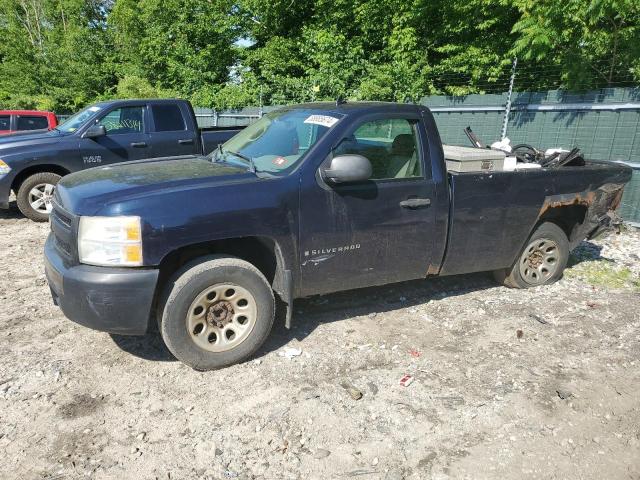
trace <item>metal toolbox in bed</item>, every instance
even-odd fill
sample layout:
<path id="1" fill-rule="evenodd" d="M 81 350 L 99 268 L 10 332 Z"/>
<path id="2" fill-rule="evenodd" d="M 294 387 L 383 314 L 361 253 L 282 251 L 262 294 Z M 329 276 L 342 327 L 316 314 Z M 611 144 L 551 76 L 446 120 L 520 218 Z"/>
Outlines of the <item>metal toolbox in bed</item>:
<path id="1" fill-rule="evenodd" d="M 448 171 L 461 173 L 468 172 L 478 172 L 501 171 L 503 170 L 506 154 L 500 151 L 487 149 L 463 147 L 457 146 L 443 145 L 445 159 Z"/>

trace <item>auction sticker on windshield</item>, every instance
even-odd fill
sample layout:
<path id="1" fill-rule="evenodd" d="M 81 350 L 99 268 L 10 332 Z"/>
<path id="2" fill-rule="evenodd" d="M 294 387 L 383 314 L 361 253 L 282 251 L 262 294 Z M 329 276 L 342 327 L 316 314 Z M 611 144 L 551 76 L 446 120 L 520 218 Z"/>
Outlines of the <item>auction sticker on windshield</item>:
<path id="1" fill-rule="evenodd" d="M 304 123 L 313 124 L 319 125 L 327 127 L 331 127 L 340 119 L 329 116 L 315 114 L 310 116 L 304 120 Z"/>

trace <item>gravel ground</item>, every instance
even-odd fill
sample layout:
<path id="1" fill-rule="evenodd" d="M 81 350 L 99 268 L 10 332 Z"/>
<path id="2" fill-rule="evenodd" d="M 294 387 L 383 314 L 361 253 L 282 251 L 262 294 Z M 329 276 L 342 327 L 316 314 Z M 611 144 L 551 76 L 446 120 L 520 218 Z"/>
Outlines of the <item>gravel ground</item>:
<path id="1" fill-rule="evenodd" d="M 633 230 L 598 241 L 583 243 L 575 252 L 565 278 L 553 286 L 521 291 L 499 287 L 484 273 L 344 293 L 297 302 L 293 331 L 278 327 L 255 360 L 216 372 L 198 373 L 172 359 L 158 337 L 126 338 L 95 332 L 68 322 L 51 302 L 43 271 L 42 249 L 48 226 L 23 220 L 14 208 L 0 214 L 0 249 L 3 260 L 0 293 L 0 479 L 24 479 L 273 479 L 576 478 L 640 478 L 640 232 Z M 292 359 L 282 355 L 288 346 L 303 351 Z M 398 383 L 405 373 L 414 376 L 408 387 Z"/>

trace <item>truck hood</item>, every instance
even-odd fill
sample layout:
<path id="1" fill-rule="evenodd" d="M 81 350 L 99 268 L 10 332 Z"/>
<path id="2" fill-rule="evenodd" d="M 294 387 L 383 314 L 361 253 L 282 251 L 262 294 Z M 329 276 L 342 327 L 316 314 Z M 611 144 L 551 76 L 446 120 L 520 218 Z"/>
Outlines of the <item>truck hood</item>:
<path id="1" fill-rule="evenodd" d="M 43 131 L 41 130 L 36 132 L 22 133 L 18 133 L 0 136 L 0 156 L 4 153 L 12 153 L 16 150 L 43 144 L 56 144 L 65 136 L 56 130 L 48 131 Z"/>
<path id="2" fill-rule="evenodd" d="M 43 128 L 45 129 L 28 130 L 20 131 L 16 131 L 0 136 L 0 139 L 3 139 L 19 137 L 27 135 L 37 135 L 45 133 L 47 133 L 51 130 L 47 128 Z"/>
<path id="3" fill-rule="evenodd" d="M 255 180 L 257 177 L 244 168 L 222 163 L 213 163 L 204 156 L 181 156 L 177 157 L 167 157 L 127 162 L 114 165 L 89 169 L 66 176 L 61 180 L 56 189 L 56 197 L 64 208 L 72 213 L 82 215 L 92 215 L 110 204 L 144 198 L 148 196 L 178 190 Z"/>

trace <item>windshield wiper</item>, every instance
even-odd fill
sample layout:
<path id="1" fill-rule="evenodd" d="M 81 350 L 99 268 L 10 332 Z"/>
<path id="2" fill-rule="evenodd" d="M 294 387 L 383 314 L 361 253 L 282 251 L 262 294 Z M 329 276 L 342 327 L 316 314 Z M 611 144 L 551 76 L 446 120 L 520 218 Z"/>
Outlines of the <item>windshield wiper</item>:
<path id="1" fill-rule="evenodd" d="M 211 157 L 212 162 L 217 163 L 221 160 L 222 155 L 223 151 L 223 148 L 221 143 L 219 143 L 216 150 L 215 150 L 209 154 Z"/>
<path id="2" fill-rule="evenodd" d="M 256 169 L 255 165 L 254 160 L 250 157 L 241 153 L 228 150 L 225 152 L 235 156 L 236 156 L 248 162 L 249 164 L 249 169 L 252 173 L 256 173 Z"/>

